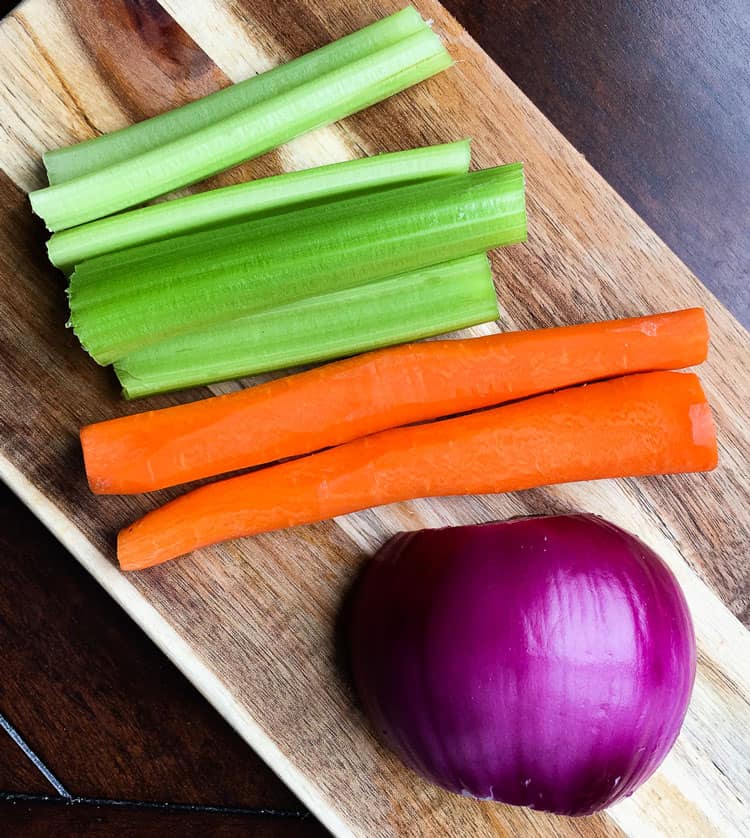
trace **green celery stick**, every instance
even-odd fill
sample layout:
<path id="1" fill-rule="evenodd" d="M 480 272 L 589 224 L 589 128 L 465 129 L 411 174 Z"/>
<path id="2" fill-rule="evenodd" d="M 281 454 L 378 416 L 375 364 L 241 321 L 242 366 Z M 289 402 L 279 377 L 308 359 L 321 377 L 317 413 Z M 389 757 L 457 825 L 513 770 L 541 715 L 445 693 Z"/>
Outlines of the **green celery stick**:
<path id="1" fill-rule="evenodd" d="M 165 338 L 252 313 L 469 255 L 526 239 L 523 166 L 519 163 L 382 191 L 154 243 L 92 259 L 76 267 L 69 288 L 72 326 L 84 347 L 100 364 L 107 364 Z"/>
<path id="2" fill-rule="evenodd" d="M 46 152 L 44 160 L 51 186 L 118 163 L 206 127 L 231 115 L 286 92 L 317 77 L 392 45 L 426 28 L 427 24 L 412 6 L 305 55 L 183 106 L 111 133 L 70 146 Z"/>
<path id="3" fill-rule="evenodd" d="M 167 340 L 121 359 L 114 365 L 127 399 L 249 375 L 296 365 L 332 359 L 402 342 L 434 335 L 498 318 L 498 307 L 488 259 L 483 254 L 441 264 L 327 295 L 319 296 Z"/>
<path id="4" fill-rule="evenodd" d="M 467 172 L 470 160 L 470 141 L 451 143 L 386 154 L 260 179 L 153 205 L 108 217 L 53 234 L 47 244 L 49 259 L 58 267 L 66 269 L 93 257 L 146 243 L 223 225 L 338 197 L 406 183 L 459 174 Z"/>
<path id="5" fill-rule="evenodd" d="M 195 182 L 272 149 L 305 132 L 328 124 L 369 106 L 411 86 L 450 66 L 452 61 L 436 35 L 428 28 L 395 44 L 296 87 L 286 92 L 156 148 L 86 175 L 33 192 L 29 195 L 34 212 L 42 217 L 50 230 L 56 231 L 102 217 Z"/>

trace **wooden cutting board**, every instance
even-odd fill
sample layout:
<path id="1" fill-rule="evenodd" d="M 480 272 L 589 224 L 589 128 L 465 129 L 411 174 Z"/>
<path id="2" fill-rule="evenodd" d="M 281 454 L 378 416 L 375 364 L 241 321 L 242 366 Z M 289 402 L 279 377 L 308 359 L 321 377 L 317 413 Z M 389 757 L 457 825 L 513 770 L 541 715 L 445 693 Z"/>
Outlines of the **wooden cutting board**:
<path id="1" fill-rule="evenodd" d="M 750 548 L 747 468 L 750 349 L 749 335 L 548 122 L 436 1 L 417 2 L 458 61 L 455 68 L 399 96 L 210 181 L 211 186 L 352 157 L 472 136 L 477 167 L 524 159 L 528 176 L 529 242 L 494 253 L 493 264 L 503 315 L 501 328 L 539 327 L 698 305 L 707 308 L 713 333 L 711 359 L 700 371 L 719 425 L 722 464 L 716 473 L 571 485 L 505 496 L 413 501 L 201 551 L 189 558 L 137 574 L 121 575 L 114 564 L 114 532 L 165 497 L 97 498 L 88 493 L 76 435 L 81 424 L 208 394 L 208 389 L 129 405 L 119 400 L 112 372 L 94 366 L 65 329 L 64 280 L 45 261 L 42 226 L 31 215 L 24 193 L 44 183 L 40 152 L 161 112 L 327 42 L 400 7 L 396 0 L 286 0 L 282 3 L 179 0 L 156 2 L 28 0 L 0 24 L 0 117 L 3 137 L 0 199 L 1 476 L 336 835 L 387 836 L 709 836 L 749 835 L 750 695 L 747 558 Z M 668 561 L 686 592 L 698 631 L 699 669 L 691 708 L 678 743 L 658 773 L 637 794 L 598 817 L 575 820 L 466 800 L 424 785 L 375 742 L 354 701 L 344 671 L 335 615 L 360 562 L 394 531 L 569 510 L 596 512 L 640 535 Z M 209 388 L 224 393 L 238 384 Z"/>

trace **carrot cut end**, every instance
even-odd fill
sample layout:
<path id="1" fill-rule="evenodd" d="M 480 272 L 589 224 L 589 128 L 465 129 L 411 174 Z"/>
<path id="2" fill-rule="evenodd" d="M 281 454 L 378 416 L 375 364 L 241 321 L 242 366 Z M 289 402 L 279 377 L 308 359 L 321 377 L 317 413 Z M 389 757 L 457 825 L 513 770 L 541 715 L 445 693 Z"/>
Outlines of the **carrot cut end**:
<path id="1" fill-rule="evenodd" d="M 130 532 L 131 528 L 127 528 L 120 531 L 117 538 L 117 559 L 121 571 L 135 571 L 145 569 L 161 562 L 159 559 L 154 560 L 154 554 L 148 551 L 131 549 L 133 545 L 130 536 Z"/>
<path id="2" fill-rule="evenodd" d="M 717 467 L 719 458 L 715 423 L 709 403 L 705 401 L 691 406 L 689 410 L 689 418 L 692 428 L 692 438 L 695 445 L 705 449 L 706 455 L 705 471 L 710 471 Z"/>

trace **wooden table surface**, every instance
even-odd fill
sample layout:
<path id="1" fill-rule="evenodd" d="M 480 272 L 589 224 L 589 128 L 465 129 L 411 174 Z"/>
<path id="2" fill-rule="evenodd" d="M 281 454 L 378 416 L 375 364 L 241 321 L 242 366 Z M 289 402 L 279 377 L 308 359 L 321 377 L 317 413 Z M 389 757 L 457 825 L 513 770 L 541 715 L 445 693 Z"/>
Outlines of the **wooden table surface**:
<path id="1" fill-rule="evenodd" d="M 0 488 L 0 615 L 1 645 L 0 714 L 0 833 L 12 835 L 154 835 L 168 827 L 179 835 L 307 836 L 325 834 L 288 791 L 44 528 L 7 490 Z M 446 0 L 445 4 L 501 66 L 653 228 L 746 325 L 750 322 L 750 241 L 746 232 L 750 207 L 750 14 L 745 0 L 675 0 L 668 5 L 655 0 L 570 0 L 566 3 L 534 0 Z M 750 622 L 750 604 L 746 600 L 743 619 Z"/>

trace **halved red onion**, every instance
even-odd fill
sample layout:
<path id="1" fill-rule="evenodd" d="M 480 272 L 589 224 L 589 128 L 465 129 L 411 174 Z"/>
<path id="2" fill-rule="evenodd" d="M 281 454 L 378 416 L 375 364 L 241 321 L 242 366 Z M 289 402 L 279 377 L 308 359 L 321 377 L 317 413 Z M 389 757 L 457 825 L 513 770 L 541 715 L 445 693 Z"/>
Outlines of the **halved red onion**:
<path id="1" fill-rule="evenodd" d="M 412 768 L 428 780 L 454 792 L 567 815 L 591 814 L 632 793 L 659 766 L 676 739 L 687 710 L 696 668 L 695 638 L 686 602 L 674 576 L 661 559 L 639 539 L 593 515 L 567 515 L 398 534 L 372 559 L 352 597 L 350 631 L 352 662 L 357 691 L 377 733 Z"/>

